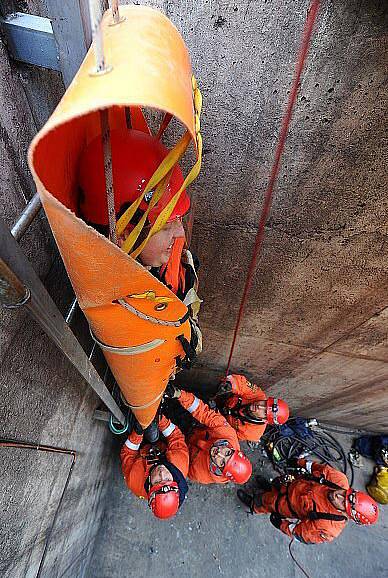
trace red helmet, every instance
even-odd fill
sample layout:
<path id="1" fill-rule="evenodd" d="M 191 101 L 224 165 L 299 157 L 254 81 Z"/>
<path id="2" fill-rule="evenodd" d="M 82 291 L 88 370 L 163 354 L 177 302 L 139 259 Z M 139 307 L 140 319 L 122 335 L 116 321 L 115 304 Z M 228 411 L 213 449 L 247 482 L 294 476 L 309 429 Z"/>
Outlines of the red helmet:
<path id="1" fill-rule="evenodd" d="M 131 203 L 137 199 L 143 191 L 150 178 L 168 153 L 168 149 L 156 138 L 138 130 L 131 129 L 127 130 L 111 130 L 110 137 L 116 215 L 124 203 Z M 108 221 L 102 140 L 100 135 L 90 142 L 81 155 L 79 166 L 79 184 L 83 192 L 80 204 L 80 210 L 84 219 L 89 222 L 102 225 L 107 225 Z M 177 164 L 171 176 L 170 181 L 162 198 L 150 212 L 148 216 L 149 222 L 153 223 L 157 217 L 181 186 L 183 182 L 183 176 L 180 168 Z M 170 221 L 184 214 L 190 209 L 190 199 L 187 193 L 183 191 L 170 217 Z M 152 196 L 152 190 L 142 202 L 139 207 L 144 213 Z"/>
<path id="2" fill-rule="evenodd" d="M 278 425 L 286 423 L 289 417 L 289 408 L 287 403 L 283 400 L 279 398 L 269 397 L 267 400 L 267 419 L 268 423 L 272 425 L 274 424 Z"/>
<path id="3" fill-rule="evenodd" d="M 367 494 L 350 488 L 346 491 L 345 504 L 346 513 L 358 524 L 365 525 L 370 525 L 377 522 L 379 512 L 377 502 Z"/>
<path id="4" fill-rule="evenodd" d="M 179 506 L 179 490 L 177 482 L 173 481 L 169 482 L 161 482 L 150 487 L 148 494 L 148 504 L 152 511 L 155 517 L 162 519 L 170 518 L 177 513 Z"/>
<path id="5" fill-rule="evenodd" d="M 222 473 L 232 481 L 238 484 L 243 484 L 247 482 L 251 476 L 252 472 L 252 465 L 248 458 L 240 451 L 234 451 L 233 455 L 229 459 L 223 469 Z"/>

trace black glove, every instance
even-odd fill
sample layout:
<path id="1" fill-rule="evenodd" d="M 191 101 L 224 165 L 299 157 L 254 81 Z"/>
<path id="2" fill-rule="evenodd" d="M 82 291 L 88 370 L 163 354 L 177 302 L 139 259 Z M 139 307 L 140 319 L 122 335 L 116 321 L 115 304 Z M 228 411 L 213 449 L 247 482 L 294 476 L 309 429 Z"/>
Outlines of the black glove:
<path id="1" fill-rule="evenodd" d="M 275 528 L 280 529 L 282 518 L 278 513 L 272 512 L 270 515 L 270 521 Z"/>
<path id="2" fill-rule="evenodd" d="M 143 431 L 142 427 L 138 421 L 137 420 L 135 416 L 133 414 L 133 429 L 137 435 L 143 435 Z"/>
<path id="3" fill-rule="evenodd" d="M 181 390 L 173 386 L 171 382 L 169 382 L 165 390 L 165 393 L 166 397 L 173 399 L 174 398 L 179 398 L 181 394 Z"/>
<path id="4" fill-rule="evenodd" d="M 286 467 L 287 471 L 297 475 L 302 475 L 306 473 L 306 469 L 302 467 L 298 464 L 298 458 L 292 458 L 287 461 L 287 465 Z"/>
<path id="5" fill-rule="evenodd" d="M 216 393 L 216 396 L 228 395 L 228 394 L 232 393 L 232 385 L 229 381 L 223 380 L 222 380 Z"/>

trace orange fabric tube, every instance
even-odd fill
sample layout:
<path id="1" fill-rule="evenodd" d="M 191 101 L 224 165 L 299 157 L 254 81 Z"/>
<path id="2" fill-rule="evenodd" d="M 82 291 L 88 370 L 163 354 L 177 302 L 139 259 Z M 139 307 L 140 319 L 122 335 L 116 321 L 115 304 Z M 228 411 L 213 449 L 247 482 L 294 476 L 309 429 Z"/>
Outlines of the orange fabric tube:
<path id="1" fill-rule="evenodd" d="M 138 263 L 79 218 L 78 162 L 83 149 L 99 132 L 99 110 L 108 108 L 111 128 L 125 126 L 125 107 L 150 107 L 175 116 L 190 133 L 195 148 L 196 141 L 191 68 L 188 51 L 179 33 L 167 18 L 159 12 L 142 6 L 122 6 L 119 13 L 126 19 L 117 26 L 109 26 L 110 14 L 104 14 L 103 23 L 105 60 L 112 68 L 111 72 L 98 76 L 90 74 L 94 67 L 93 51 L 89 51 L 76 76 L 53 114 L 32 142 L 29 152 L 29 164 L 51 227 L 80 306 L 87 318 L 94 336 L 101 344 L 104 354 L 119 385 L 141 425 L 145 427 L 152 421 L 167 383 L 176 368 L 176 359 L 185 356 L 177 336 L 183 334 L 189 341 L 190 331 L 186 306 L 167 288 Z"/>

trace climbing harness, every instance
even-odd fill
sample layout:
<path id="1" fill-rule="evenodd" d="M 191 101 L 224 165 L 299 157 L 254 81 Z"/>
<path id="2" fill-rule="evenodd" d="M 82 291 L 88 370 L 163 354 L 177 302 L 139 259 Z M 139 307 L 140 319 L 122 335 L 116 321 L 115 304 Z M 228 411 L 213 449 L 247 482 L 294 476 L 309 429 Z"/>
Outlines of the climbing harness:
<path id="1" fill-rule="evenodd" d="M 229 374 L 233 355 L 238 334 L 243 316 L 246 303 L 254 274 L 258 256 L 263 242 L 265 231 L 265 225 L 269 216 L 274 189 L 279 171 L 281 161 L 289 128 L 299 88 L 299 84 L 306 60 L 320 3 L 320 0 L 311 0 L 305 24 L 293 82 L 288 101 L 286 113 L 283 119 L 273 165 L 271 171 L 260 218 L 254 246 L 238 313 L 225 374 L 225 379 Z"/>

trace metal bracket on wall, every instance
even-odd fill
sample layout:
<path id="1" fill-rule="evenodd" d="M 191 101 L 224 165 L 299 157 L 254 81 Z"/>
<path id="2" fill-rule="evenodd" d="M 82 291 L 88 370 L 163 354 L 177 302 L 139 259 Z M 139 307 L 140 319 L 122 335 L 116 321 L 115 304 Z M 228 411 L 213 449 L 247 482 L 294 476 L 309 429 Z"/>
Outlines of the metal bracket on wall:
<path id="1" fill-rule="evenodd" d="M 25 306 L 47 334 L 72 363 L 120 423 L 125 424 L 125 417 L 75 336 L 67 324 L 61 313 L 51 298 L 29 261 L 8 229 L 4 221 L 0 218 L 0 303 L 7 308 Z"/>
<path id="2" fill-rule="evenodd" d="M 47 18 L 17 12 L 10 14 L 0 21 L 1 25 L 9 52 L 13 59 L 29 64 L 60 71 L 61 69 L 59 53 L 52 26 L 51 21 Z"/>

